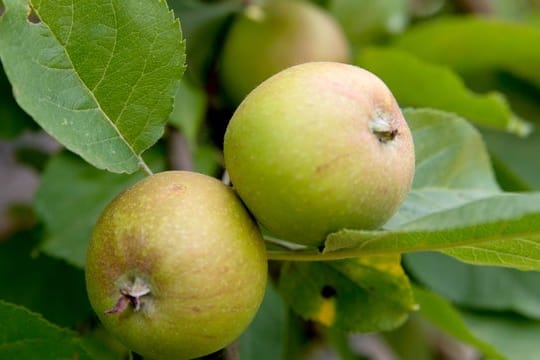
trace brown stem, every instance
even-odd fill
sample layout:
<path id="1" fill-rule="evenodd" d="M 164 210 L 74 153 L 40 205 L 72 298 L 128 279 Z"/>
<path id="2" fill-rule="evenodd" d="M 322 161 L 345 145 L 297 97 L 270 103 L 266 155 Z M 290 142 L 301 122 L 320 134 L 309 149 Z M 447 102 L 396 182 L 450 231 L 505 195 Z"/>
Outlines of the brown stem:
<path id="1" fill-rule="evenodd" d="M 181 133 L 175 129 L 170 128 L 169 131 L 168 136 L 169 158 L 169 162 L 171 169 L 191 171 L 194 169 L 194 165 L 193 156 L 190 146 L 185 136 Z"/>
<path id="2" fill-rule="evenodd" d="M 127 296 L 121 295 L 116 304 L 113 308 L 106 311 L 105 310 L 105 314 L 121 313 L 122 312 L 126 310 L 130 303 L 130 299 Z"/>
<path id="3" fill-rule="evenodd" d="M 493 9 L 492 8 L 489 0 L 454 0 L 454 3 L 457 9 L 462 12 L 467 13 L 488 14 L 492 13 Z"/>

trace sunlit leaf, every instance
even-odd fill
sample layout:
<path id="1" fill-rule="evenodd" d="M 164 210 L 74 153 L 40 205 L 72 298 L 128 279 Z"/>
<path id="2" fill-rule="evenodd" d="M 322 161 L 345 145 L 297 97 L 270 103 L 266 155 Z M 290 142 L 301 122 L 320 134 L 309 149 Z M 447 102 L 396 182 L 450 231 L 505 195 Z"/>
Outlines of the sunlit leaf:
<path id="1" fill-rule="evenodd" d="M 504 21 L 499 19 L 482 17 L 461 17 L 434 18 L 409 29 L 394 41 L 392 45 L 411 52 L 425 60 L 450 66 L 460 72 L 469 72 L 482 69 L 504 69 L 515 73 L 531 81 L 540 87 L 540 67 L 534 65 L 540 64 L 540 28 L 534 26 L 516 22 Z"/>
<path id="2" fill-rule="evenodd" d="M 415 147 L 416 165 L 413 188 L 417 189 L 430 187 L 461 189 L 476 189 L 497 190 L 498 188 L 484 143 L 481 136 L 475 128 L 462 118 L 450 113 L 429 109 L 406 109 L 404 113 L 413 135 Z"/>
<path id="3" fill-rule="evenodd" d="M 0 20 L 0 57 L 12 86 L 18 103 L 27 112 L 48 132 L 68 148 L 95 166 L 115 172 L 134 172 L 142 165 L 141 153 L 155 143 L 161 136 L 170 111 L 178 82 L 184 71 L 184 46 L 179 24 L 163 0 L 124 1 L 120 0 L 72 1 L 34 1 L 4 0 L 5 11 Z"/>
<path id="4" fill-rule="evenodd" d="M 483 196 L 478 199 L 430 213 L 400 224 L 398 228 L 388 231 L 343 230 L 329 235 L 325 244 L 325 252 L 341 251 L 349 255 L 396 253 L 432 250 L 440 250 L 463 261 L 481 265 L 494 265 L 512 267 L 525 270 L 540 270 L 540 193 L 521 194 L 503 193 L 494 193 L 489 196 Z M 433 192 L 428 196 L 436 196 Z"/>

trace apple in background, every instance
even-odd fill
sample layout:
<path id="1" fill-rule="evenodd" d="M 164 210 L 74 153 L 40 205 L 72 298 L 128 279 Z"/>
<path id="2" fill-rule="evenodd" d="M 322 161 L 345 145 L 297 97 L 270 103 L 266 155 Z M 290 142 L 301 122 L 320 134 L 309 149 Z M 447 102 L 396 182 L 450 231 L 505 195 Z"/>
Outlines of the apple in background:
<path id="1" fill-rule="evenodd" d="M 258 221 L 277 237 L 295 243 L 314 246 L 322 244 L 328 234 L 344 228 L 353 229 L 376 229 L 385 223 L 395 212 L 411 187 L 415 163 L 413 140 L 408 126 L 394 97 L 384 83 L 372 73 L 355 66 L 331 62 L 312 62 L 291 67 L 269 78 L 250 93 L 236 110 L 226 130 L 224 141 L 225 162 L 234 188 Z"/>
<path id="2" fill-rule="evenodd" d="M 282 0 L 270 0 L 260 5 L 249 5 L 245 10 L 234 22 L 227 36 L 224 46 L 220 70 L 221 83 L 225 94 L 234 105 L 239 104 L 244 97 L 260 83 L 272 75 L 290 66 L 311 61 L 326 61 L 349 62 L 349 47 L 344 34 L 338 23 L 324 10 L 306 1 Z"/>
<path id="3" fill-rule="evenodd" d="M 217 351 L 235 340 L 246 328 L 256 313 L 264 295 L 267 278 L 267 263 L 265 245 L 258 228 L 232 190 L 216 179 L 197 173 L 171 171 L 157 174 L 141 181 L 117 197 L 104 211 L 95 227 L 87 254 L 86 271 L 87 290 L 91 304 L 106 329 L 130 349 L 150 359 L 182 359 L 198 357 Z"/>

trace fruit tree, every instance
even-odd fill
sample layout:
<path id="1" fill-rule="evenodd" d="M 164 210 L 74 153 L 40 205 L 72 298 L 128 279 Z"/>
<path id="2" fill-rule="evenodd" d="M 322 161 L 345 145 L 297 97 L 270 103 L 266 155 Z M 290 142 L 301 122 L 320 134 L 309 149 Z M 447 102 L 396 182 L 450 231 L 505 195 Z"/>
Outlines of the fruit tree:
<path id="1" fill-rule="evenodd" d="M 540 4 L 530 0 L 141 0 L 0 0 L 0 359 L 257 359 L 479 360 L 484 359 L 533 360 L 540 358 L 540 160 Z"/>

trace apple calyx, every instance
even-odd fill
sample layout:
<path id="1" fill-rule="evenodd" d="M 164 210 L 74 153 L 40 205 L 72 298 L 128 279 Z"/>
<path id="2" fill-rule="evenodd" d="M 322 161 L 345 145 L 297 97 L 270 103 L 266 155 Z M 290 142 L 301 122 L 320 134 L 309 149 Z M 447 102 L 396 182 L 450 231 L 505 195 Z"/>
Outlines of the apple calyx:
<path id="1" fill-rule="evenodd" d="M 134 312 L 138 312 L 141 307 L 141 297 L 150 294 L 151 290 L 149 284 L 143 279 L 141 277 L 135 276 L 131 282 L 131 283 L 122 285 L 119 291 L 120 292 L 120 296 L 117 302 L 113 308 L 106 311 L 105 310 L 105 314 L 109 314 L 120 313 L 124 311 L 131 305 Z"/>
<path id="2" fill-rule="evenodd" d="M 381 143 L 386 143 L 393 140 L 398 134 L 398 130 L 391 126 L 390 122 L 384 114 L 377 114 L 372 120 L 369 125 L 372 132 L 377 138 Z"/>

